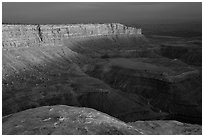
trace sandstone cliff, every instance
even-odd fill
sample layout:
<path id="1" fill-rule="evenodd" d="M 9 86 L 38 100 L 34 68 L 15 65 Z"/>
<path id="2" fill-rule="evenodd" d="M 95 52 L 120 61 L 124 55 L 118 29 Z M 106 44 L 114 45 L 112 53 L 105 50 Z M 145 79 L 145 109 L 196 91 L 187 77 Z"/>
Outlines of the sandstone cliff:
<path id="1" fill-rule="evenodd" d="M 111 23 L 113 24 L 86 24 L 64 25 L 3 25 L 2 30 L 3 31 L 2 36 L 2 44 L 4 48 L 13 47 L 27 47 L 39 45 L 40 46 L 62 45 L 63 43 L 63 39 L 66 39 L 70 37 L 84 37 L 99 36 L 104 35 L 102 36 L 111 35 L 119 35 L 126 34 L 141 35 L 141 29 L 137 29 L 132 27 L 128 27 L 121 24 L 115 23 Z"/>

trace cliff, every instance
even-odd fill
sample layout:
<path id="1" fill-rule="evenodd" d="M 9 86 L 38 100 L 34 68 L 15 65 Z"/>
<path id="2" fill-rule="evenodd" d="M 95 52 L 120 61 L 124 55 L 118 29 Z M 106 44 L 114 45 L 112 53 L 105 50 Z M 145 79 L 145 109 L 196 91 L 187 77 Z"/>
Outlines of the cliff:
<path id="1" fill-rule="evenodd" d="M 128 27 L 121 24 L 115 23 L 111 23 L 113 24 L 86 24 L 64 25 L 3 25 L 2 30 L 2 42 L 3 48 L 16 47 L 27 47 L 39 45 L 38 46 L 58 45 L 62 45 L 63 43 L 63 39 L 66 39 L 72 37 L 84 37 L 99 36 L 104 35 L 102 36 L 113 35 L 120 35 L 125 34 L 132 35 L 130 34 L 137 35 L 141 35 L 141 29 L 137 29 L 132 27 Z"/>

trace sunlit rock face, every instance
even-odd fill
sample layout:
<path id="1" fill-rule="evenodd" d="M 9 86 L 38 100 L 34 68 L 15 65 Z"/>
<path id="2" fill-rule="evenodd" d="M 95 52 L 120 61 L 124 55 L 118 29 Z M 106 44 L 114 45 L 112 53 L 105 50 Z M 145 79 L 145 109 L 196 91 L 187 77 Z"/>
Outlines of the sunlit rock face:
<path id="1" fill-rule="evenodd" d="M 87 108 L 82 108 L 60 105 L 58 106 L 46 106 L 38 108 L 33 109 L 29 109 L 3 118 L 3 126 L 2 133 L 5 135 L 64 135 L 88 135 L 86 134 L 93 135 L 118 135 L 145 134 L 136 128 L 121 121 L 106 114 L 100 112 L 93 109 Z"/>
<path id="2" fill-rule="evenodd" d="M 2 38 L 2 44 L 4 48 L 11 47 L 21 47 L 42 46 L 47 46 L 56 45 L 58 46 L 63 44 L 63 39 L 66 39 L 70 37 L 89 37 L 93 36 L 110 35 L 131 35 L 129 34 L 137 35 L 141 35 L 141 29 L 138 29 L 130 27 L 125 26 L 121 24 L 115 23 L 111 23 L 113 24 L 91 24 L 83 25 L 85 24 L 67 25 L 3 25 L 2 29 L 3 33 Z"/>
<path id="3" fill-rule="evenodd" d="M 31 47 L 29 46 L 39 45 L 40 39 L 39 34 L 37 29 L 37 25 L 2 25 L 2 44 L 3 48 L 12 47 L 21 47 L 19 46 L 26 47 Z"/>

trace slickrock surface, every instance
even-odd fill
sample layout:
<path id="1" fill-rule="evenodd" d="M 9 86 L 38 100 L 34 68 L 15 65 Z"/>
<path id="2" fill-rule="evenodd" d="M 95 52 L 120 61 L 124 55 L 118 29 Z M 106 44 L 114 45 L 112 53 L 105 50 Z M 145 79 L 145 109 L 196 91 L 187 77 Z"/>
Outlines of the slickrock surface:
<path id="1" fill-rule="evenodd" d="M 132 126 L 125 123 L 114 118 L 110 116 L 90 108 L 82 108 L 60 105 L 58 106 L 46 106 L 38 108 L 31 109 L 7 116 L 7 117 L 3 118 L 3 135 L 64 135 L 84 135 L 88 134 L 97 135 L 117 135 L 144 134 Z"/>
<path id="2" fill-rule="evenodd" d="M 202 130 L 201 126 L 183 123 L 176 121 L 169 121 L 165 120 L 163 121 L 159 120 L 155 121 L 138 121 L 130 123 L 125 123 L 119 120 L 108 115 L 95 110 L 95 109 L 74 107 L 62 105 L 58 105 L 56 106 L 45 106 L 20 112 L 3 117 L 2 122 L 3 120 L 3 135 L 64 135 L 124 135 L 142 135 L 140 134 L 151 135 L 159 134 L 166 135 L 187 135 L 191 134 L 194 135 L 198 135 L 202 134 Z"/>

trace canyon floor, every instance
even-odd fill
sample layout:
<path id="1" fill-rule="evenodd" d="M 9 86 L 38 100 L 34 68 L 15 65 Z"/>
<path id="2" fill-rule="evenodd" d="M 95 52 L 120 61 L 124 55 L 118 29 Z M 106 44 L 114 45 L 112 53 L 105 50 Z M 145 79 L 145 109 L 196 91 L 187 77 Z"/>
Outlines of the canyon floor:
<path id="1" fill-rule="evenodd" d="M 133 35 L 116 35 L 114 36 L 105 36 L 70 38 L 64 41 L 62 46 L 49 46 L 10 48 L 2 50 L 3 87 L 2 94 L 3 134 L 202 134 L 202 42 L 201 37 L 189 37 L 191 38 L 153 35 L 147 37 L 143 35 L 139 36 Z"/>

